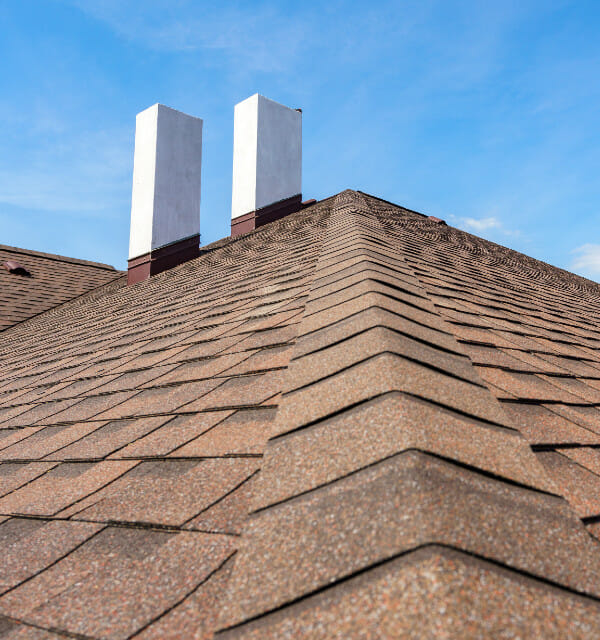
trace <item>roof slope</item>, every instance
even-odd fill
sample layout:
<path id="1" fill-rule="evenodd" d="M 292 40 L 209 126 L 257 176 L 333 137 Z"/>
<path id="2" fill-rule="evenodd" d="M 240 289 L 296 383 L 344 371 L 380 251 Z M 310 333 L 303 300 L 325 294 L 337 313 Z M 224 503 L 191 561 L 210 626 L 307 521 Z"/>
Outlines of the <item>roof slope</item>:
<path id="1" fill-rule="evenodd" d="M 111 281 L 123 274 L 109 265 L 0 245 L 0 330 L 1 331 Z M 29 271 L 29 276 L 13 274 L 1 267 L 7 261 L 14 261 Z"/>
<path id="2" fill-rule="evenodd" d="M 3 383 L 0 393 L 0 638 L 212 638 L 219 638 L 566 637 L 593 637 L 600 628 L 597 488 L 599 480 L 600 288 L 595 284 L 378 199 L 348 191 L 249 234 L 208 247 L 202 257 L 129 288 L 116 282 L 11 329 L 0 338 Z"/>

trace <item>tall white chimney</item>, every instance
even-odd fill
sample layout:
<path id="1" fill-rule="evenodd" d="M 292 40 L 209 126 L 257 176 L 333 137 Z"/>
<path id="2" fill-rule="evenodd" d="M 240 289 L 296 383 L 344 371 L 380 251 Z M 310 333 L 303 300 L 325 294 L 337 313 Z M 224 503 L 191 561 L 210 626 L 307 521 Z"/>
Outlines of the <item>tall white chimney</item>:
<path id="1" fill-rule="evenodd" d="M 292 109 L 256 94 L 234 106 L 234 144 L 231 235 L 237 235 L 300 209 L 301 198 L 302 150 L 302 115 L 300 110 Z"/>
<path id="2" fill-rule="evenodd" d="M 197 256 L 199 247 L 202 135 L 203 120 L 156 103 L 136 116 L 136 124 L 128 276 L 128 282 L 132 284 Z"/>

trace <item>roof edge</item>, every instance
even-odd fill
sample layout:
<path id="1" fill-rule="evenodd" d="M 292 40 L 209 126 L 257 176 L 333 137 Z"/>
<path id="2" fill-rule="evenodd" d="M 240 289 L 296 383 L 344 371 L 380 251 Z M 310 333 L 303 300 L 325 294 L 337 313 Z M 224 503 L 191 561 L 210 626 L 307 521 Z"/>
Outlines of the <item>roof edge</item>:
<path id="1" fill-rule="evenodd" d="M 33 256 L 55 261 L 77 264 L 94 267 L 101 269 L 119 272 L 114 266 L 108 264 L 91 261 L 64 256 L 56 254 L 52 254 L 21 248 L 0 244 L 0 250 L 14 252 L 23 255 Z"/>

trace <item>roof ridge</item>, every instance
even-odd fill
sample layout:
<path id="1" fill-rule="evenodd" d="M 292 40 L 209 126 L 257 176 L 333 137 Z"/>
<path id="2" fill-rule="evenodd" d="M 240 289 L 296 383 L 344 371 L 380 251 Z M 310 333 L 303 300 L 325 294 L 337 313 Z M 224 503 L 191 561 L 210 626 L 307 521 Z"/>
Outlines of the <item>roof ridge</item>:
<path id="1" fill-rule="evenodd" d="M 83 265 L 97 268 L 105 270 L 109 270 L 119 272 L 114 266 L 103 263 L 54 254 L 16 247 L 0 244 L 0 250 L 16 253 L 22 255 L 28 255 L 60 262 L 64 262 Z"/>

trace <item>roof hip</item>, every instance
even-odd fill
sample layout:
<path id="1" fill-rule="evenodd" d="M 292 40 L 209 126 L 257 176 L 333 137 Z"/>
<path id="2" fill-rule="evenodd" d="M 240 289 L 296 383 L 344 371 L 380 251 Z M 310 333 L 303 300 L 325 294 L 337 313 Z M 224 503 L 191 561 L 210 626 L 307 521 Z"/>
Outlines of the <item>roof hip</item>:
<path id="1" fill-rule="evenodd" d="M 364 629 L 369 607 L 377 606 L 377 624 L 395 618 L 394 635 L 419 636 L 425 618 L 403 615 L 411 606 L 412 592 L 394 588 L 404 582 L 406 572 L 426 573 L 434 555 L 436 568 L 454 563 L 455 571 L 440 570 L 435 583 L 423 588 L 420 595 L 427 602 L 464 572 L 461 607 L 502 582 L 516 583 L 526 578 L 539 599 L 552 591 L 552 596 L 570 607 L 575 594 L 586 594 L 595 608 L 600 589 L 596 578 L 600 565 L 597 548 L 568 504 L 554 494 L 554 487 L 528 445 L 479 376 L 398 245 L 405 245 L 389 207 L 357 192 L 346 191 L 336 196 L 327 225 L 277 414 L 275 432 L 268 445 L 242 547 L 235 564 L 227 598 L 221 610 L 219 638 L 276 638 L 287 632 L 298 638 L 353 637 Z M 379 589 L 382 570 L 394 599 L 367 598 L 365 606 L 355 606 L 367 590 Z M 457 619 L 452 607 L 435 617 L 438 630 Z M 522 613 L 519 602 L 491 632 L 500 630 L 512 614 L 516 625 Z M 347 270 L 355 262 L 367 261 L 376 272 Z M 476 572 L 487 577 L 474 585 L 468 582 Z M 335 617 L 327 617 L 325 609 L 337 606 Z M 407 322 L 420 329 L 406 331 Z"/>

